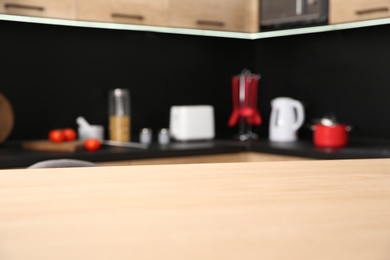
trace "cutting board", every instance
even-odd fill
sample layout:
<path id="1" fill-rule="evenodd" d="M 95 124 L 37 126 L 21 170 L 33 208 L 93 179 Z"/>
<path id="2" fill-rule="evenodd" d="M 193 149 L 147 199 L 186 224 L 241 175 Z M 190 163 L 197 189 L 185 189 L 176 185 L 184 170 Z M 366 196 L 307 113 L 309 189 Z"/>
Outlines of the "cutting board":
<path id="1" fill-rule="evenodd" d="M 3 143 L 8 137 L 11 133 L 13 129 L 14 125 L 14 114 L 13 109 L 9 101 L 4 95 L 0 93 L 0 143 Z"/>
<path id="2" fill-rule="evenodd" d="M 74 152 L 78 150 L 83 148 L 83 141 L 79 140 L 75 141 L 70 141 L 59 143 L 54 143 L 49 140 L 34 140 L 32 141 L 26 141 L 22 143 L 22 148 L 29 150 L 42 151 L 64 152 Z"/>

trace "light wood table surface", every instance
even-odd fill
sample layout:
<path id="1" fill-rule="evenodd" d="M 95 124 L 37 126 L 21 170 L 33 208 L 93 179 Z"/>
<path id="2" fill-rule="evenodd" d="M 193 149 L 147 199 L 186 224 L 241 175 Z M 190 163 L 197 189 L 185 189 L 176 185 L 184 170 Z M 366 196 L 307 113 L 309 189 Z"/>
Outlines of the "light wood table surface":
<path id="1" fill-rule="evenodd" d="M 315 259 L 382 260 L 390 259 L 390 159 L 307 161 L 170 165 L 47 169 L 0 170 L 0 260 L 16 260 L 143 259 L 268 259 L 311 260 Z"/>

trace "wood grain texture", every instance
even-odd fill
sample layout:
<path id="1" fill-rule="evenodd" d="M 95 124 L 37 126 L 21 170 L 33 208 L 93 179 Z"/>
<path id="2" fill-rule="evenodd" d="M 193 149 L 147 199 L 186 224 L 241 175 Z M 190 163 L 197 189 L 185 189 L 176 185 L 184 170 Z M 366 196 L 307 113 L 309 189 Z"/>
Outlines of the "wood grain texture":
<path id="1" fill-rule="evenodd" d="M 8 14 L 19 15 L 31 16 L 46 17 L 64 19 L 76 19 L 76 0 L 19 0 L 0 0 L 0 13 L 4 13 Z"/>
<path id="2" fill-rule="evenodd" d="M 9 100 L 1 93 L 0 94 L 0 143 L 3 143 L 8 137 L 11 134 L 14 127 L 14 113 L 13 108 Z"/>
<path id="3" fill-rule="evenodd" d="M 170 25 L 174 27 L 179 27 L 201 29 L 247 32 L 259 32 L 259 0 L 199 0 L 195 1 L 189 0 L 170 0 Z"/>
<path id="4" fill-rule="evenodd" d="M 351 22 L 367 20 L 383 18 L 390 17 L 390 0 L 329 0 L 329 23 L 332 24 Z"/>
<path id="5" fill-rule="evenodd" d="M 78 150 L 83 148 L 83 141 L 79 140 L 73 141 L 69 141 L 58 143 L 54 143 L 49 140 L 33 140 L 31 141 L 26 141 L 22 142 L 22 148 L 27 150 L 44 151 L 65 152 L 74 152 Z"/>
<path id="6" fill-rule="evenodd" d="M 78 20 L 96 21 L 120 23 L 140 24 L 144 25 L 169 26 L 169 0 L 78 0 Z"/>
<path id="7" fill-rule="evenodd" d="M 0 170 L 0 260 L 30 259 L 257 259 L 390 259 L 390 159 L 372 159 L 365 160 L 309 161 L 168 165 L 16 170 Z"/>
<path id="8" fill-rule="evenodd" d="M 313 160 L 309 158 L 291 156 L 279 155 L 262 153 L 252 152 L 240 152 L 238 153 L 221 154 L 211 155 L 185 156 L 179 157 L 160 158 L 144 159 L 131 160 L 119 161 L 115 161 L 99 162 L 98 164 L 102 166 L 112 166 L 139 165 L 150 165 L 173 164 L 187 164 L 210 163 L 220 163 L 243 162 L 251 162 L 274 161 L 282 161 L 305 160 Z"/>

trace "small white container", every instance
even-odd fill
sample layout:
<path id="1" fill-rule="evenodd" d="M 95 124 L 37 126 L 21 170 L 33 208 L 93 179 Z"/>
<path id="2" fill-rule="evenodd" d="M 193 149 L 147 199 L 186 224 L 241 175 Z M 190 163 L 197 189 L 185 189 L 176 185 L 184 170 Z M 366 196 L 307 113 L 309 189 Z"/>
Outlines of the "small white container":
<path id="1" fill-rule="evenodd" d="M 170 137 L 169 130 L 165 128 L 164 128 L 160 129 L 160 130 L 158 134 L 158 143 L 161 145 L 168 145 L 170 142 Z"/>
<path id="2" fill-rule="evenodd" d="M 103 141 L 104 139 L 104 127 L 101 125 L 91 125 L 88 127 L 80 127 L 78 128 L 78 132 L 79 140 L 84 140 L 90 138 L 95 138 L 101 140 L 99 141 Z"/>
<path id="3" fill-rule="evenodd" d="M 152 129 L 148 128 L 143 128 L 142 130 L 141 128 L 139 139 L 140 137 L 140 143 L 145 144 L 149 144 L 147 145 L 151 144 L 152 140 Z"/>

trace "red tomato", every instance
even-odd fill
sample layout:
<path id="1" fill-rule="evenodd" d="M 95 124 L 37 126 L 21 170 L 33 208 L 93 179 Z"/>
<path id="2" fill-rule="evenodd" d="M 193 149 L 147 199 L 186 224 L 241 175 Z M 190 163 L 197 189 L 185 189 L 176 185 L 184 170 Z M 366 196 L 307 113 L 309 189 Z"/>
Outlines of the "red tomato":
<path id="1" fill-rule="evenodd" d="M 98 150 L 101 146 L 101 143 L 99 139 L 91 138 L 89 138 L 84 141 L 84 146 L 86 150 L 90 151 L 94 151 Z"/>
<path id="2" fill-rule="evenodd" d="M 66 128 L 62 130 L 65 137 L 66 142 L 67 141 L 71 141 L 75 140 L 77 136 L 76 131 L 71 128 Z"/>
<path id="3" fill-rule="evenodd" d="M 62 130 L 56 129 L 52 130 L 51 130 L 48 135 L 49 140 L 56 143 L 63 142 L 65 140 L 65 136 Z"/>

